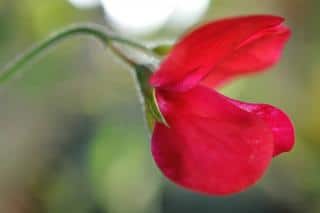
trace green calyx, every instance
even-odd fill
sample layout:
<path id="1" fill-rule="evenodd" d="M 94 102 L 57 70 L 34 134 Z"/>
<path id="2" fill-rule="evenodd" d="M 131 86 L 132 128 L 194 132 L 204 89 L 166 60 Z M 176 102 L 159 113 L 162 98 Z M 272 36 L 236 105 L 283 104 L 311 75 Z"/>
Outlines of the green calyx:
<path id="1" fill-rule="evenodd" d="M 171 50 L 172 48 L 172 43 L 166 43 L 168 44 L 163 44 L 155 46 L 151 48 L 152 52 L 153 52 L 158 55 L 162 57 L 166 56 Z"/>
<path id="2" fill-rule="evenodd" d="M 147 123 L 150 130 L 152 130 L 154 126 L 155 122 L 159 122 L 165 124 L 163 125 L 169 126 L 163 115 L 160 110 L 156 97 L 156 93 L 155 89 L 151 87 L 149 83 L 149 79 L 152 74 L 152 70 L 156 69 L 150 65 L 137 65 L 135 68 L 137 80 L 144 104 Z"/>

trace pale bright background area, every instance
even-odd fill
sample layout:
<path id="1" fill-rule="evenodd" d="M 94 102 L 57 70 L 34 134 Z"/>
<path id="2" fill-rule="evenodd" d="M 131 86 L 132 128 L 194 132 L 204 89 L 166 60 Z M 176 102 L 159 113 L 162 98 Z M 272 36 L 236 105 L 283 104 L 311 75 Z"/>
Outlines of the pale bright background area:
<path id="1" fill-rule="evenodd" d="M 1 86 L 0 93 L 0 212 L 6 213 L 166 213 L 302 213 L 320 213 L 320 64 L 319 60 L 320 42 L 319 14 L 320 0 L 271 0 L 267 1 L 249 0 L 97 0 L 0 0 L 0 61 L 3 66 L 18 53 L 45 37 L 50 33 L 67 25 L 82 22 L 91 22 L 101 24 L 129 38 L 148 43 L 152 42 L 173 41 L 186 30 L 210 20 L 228 16 L 263 13 L 285 16 L 288 24 L 293 29 L 293 36 L 286 48 L 281 62 L 268 72 L 233 82 L 222 91 L 229 96 L 250 102 L 263 102 L 275 105 L 286 111 L 296 124 L 297 142 L 294 151 L 276 158 L 265 176 L 258 184 L 247 191 L 231 197 L 207 197 L 184 190 L 168 182 L 154 165 L 149 150 L 149 141 L 134 83 L 127 67 L 118 60 L 99 43 L 92 39 L 80 37 L 65 41 L 52 51 L 30 66 L 14 80 Z"/>

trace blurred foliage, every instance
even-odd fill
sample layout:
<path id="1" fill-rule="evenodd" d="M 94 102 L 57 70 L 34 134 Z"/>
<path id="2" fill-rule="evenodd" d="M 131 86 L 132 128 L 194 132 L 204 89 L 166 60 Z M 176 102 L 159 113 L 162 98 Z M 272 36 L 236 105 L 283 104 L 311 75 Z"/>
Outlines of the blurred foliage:
<path id="1" fill-rule="evenodd" d="M 25 212 L 108 212 L 112 213 L 133 212 L 163 212 L 167 213 L 182 212 L 260 212 L 320 212 L 320 109 L 320 67 L 319 58 L 320 40 L 319 15 L 318 11 L 320 4 L 318 0 L 279 0 L 261 1 L 253 0 L 233 1 L 214 0 L 203 22 L 220 17 L 251 13 L 270 13 L 285 16 L 293 31 L 293 36 L 284 54 L 283 61 L 269 72 L 234 82 L 221 91 L 231 96 L 251 102 L 264 102 L 276 105 L 283 109 L 293 118 L 297 132 L 297 144 L 293 152 L 277 158 L 265 178 L 250 190 L 232 197 L 220 198 L 204 197 L 184 190 L 169 183 L 156 169 L 149 152 L 148 135 L 145 128 L 140 105 L 132 77 L 124 66 L 99 44 L 91 39 L 81 38 L 65 41 L 54 50 L 26 69 L 23 75 L 18 76 L 16 80 L 2 86 L 0 93 L 0 212 L 16 213 Z M 81 10 L 72 7 L 67 0 L 0 0 L 0 58 L 2 66 L 20 52 L 49 33 L 69 24 L 80 22 L 104 23 L 104 15 L 101 9 Z M 168 31 L 160 31 L 149 38 L 156 40 L 164 38 L 175 40 L 175 34 Z M 160 48 L 162 53 L 168 50 Z"/>
<path id="2" fill-rule="evenodd" d="M 92 141 L 93 145 L 90 154 L 91 158 L 92 178 L 96 191 L 100 195 L 101 203 L 105 205 L 112 212 L 127 213 L 142 212 L 152 212 L 150 204 L 154 200 L 159 189 L 159 177 L 156 172 L 155 168 L 151 164 L 152 160 L 149 154 L 148 146 L 146 146 L 147 139 L 145 131 L 130 125 L 125 127 L 131 131 L 124 134 L 124 125 L 113 125 L 106 128 L 97 134 L 96 138 Z"/>

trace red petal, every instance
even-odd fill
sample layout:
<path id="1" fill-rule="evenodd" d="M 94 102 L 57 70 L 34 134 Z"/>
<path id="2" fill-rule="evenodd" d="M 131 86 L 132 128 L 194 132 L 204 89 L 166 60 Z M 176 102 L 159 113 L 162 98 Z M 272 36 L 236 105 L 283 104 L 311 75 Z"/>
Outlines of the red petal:
<path id="1" fill-rule="evenodd" d="M 266 15 L 264 16 L 252 16 L 232 18 L 209 23 L 188 34 L 178 42 L 168 56 L 162 63 L 158 71 L 151 78 L 150 83 L 155 87 L 160 87 L 164 89 L 186 90 L 194 86 L 210 72 L 215 70 L 214 68 L 224 62 L 224 67 L 228 68 L 232 65 L 232 61 L 240 65 L 241 58 L 232 55 L 235 53 L 236 55 L 243 54 L 243 66 L 252 63 L 249 56 L 252 52 L 247 47 L 251 46 L 251 43 L 255 43 L 253 50 L 258 45 L 259 41 L 263 43 L 269 48 L 268 45 L 273 45 L 270 49 L 274 48 L 276 42 L 264 42 L 263 39 L 268 40 L 269 37 L 273 37 L 273 34 L 278 34 L 278 30 L 282 32 L 283 28 L 281 24 L 284 20 L 280 17 L 270 16 Z M 231 58 L 229 63 L 224 59 Z M 258 63 L 254 63 L 256 68 Z"/>
<path id="2" fill-rule="evenodd" d="M 284 152 L 288 152 L 293 148 L 295 139 L 294 132 L 294 128 L 292 123 L 286 114 L 280 110 L 270 105 L 264 104 L 251 104 L 230 99 L 232 103 L 244 110 L 256 114 L 260 118 L 266 122 L 266 123 L 272 131 L 274 140 L 274 151 L 273 155 L 276 156 Z"/>
<path id="3" fill-rule="evenodd" d="M 161 170 L 169 179 L 182 186 L 198 192 L 214 195 L 226 195 L 241 191 L 253 184 L 262 177 L 272 158 L 273 150 L 273 140 L 271 130 L 256 115 L 247 112 L 237 107 L 222 96 L 209 88 L 198 86 L 184 93 L 174 93 L 167 91 L 157 91 L 157 97 L 160 108 L 171 127 L 169 128 L 159 123 L 156 124 L 152 139 L 152 151 L 155 162 Z"/>
<path id="4" fill-rule="evenodd" d="M 276 63 L 280 57 L 285 44 L 289 38 L 291 33 L 289 29 L 282 25 L 281 25 L 262 31 L 245 42 L 236 50 L 229 56 L 225 59 L 204 79 L 203 84 L 213 87 L 220 85 L 226 81 L 237 76 L 262 71 Z"/>

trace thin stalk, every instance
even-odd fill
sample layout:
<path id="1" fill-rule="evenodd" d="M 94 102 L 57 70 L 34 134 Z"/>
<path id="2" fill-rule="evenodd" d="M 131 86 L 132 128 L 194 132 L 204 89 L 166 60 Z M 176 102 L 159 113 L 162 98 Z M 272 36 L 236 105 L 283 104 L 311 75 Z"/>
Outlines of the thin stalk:
<path id="1" fill-rule="evenodd" d="M 146 114 L 148 118 L 148 122 L 151 131 L 154 121 L 166 123 L 157 105 L 155 98 L 152 94 L 153 89 L 150 86 L 148 82 L 149 77 L 154 69 L 153 64 L 149 64 L 152 68 L 140 64 L 131 59 L 128 53 L 122 49 L 122 47 L 115 45 L 116 42 L 129 47 L 137 49 L 157 60 L 159 58 L 152 51 L 142 45 L 115 35 L 107 31 L 104 27 L 93 24 L 82 24 L 80 25 L 76 25 L 66 28 L 59 32 L 53 34 L 43 41 L 39 43 L 15 59 L 15 60 L 8 64 L 0 74 L 0 84 L 6 82 L 26 65 L 33 61 L 38 56 L 40 56 L 47 52 L 46 50 L 48 50 L 55 46 L 65 39 L 70 38 L 76 35 L 89 35 L 101 41 L 105 45 L 111 48 L 112 51 L 133 68 L 138 76 L 137 82 L 141 90 L 141 93 L 143 97 L 143 103 L 146 104 Z"/>
<path id="2" fill-rule="evenodd" d="M 123 52 L 110 42 L 118 42 L 125 45 L 138 49 L 150 55 L 155 56 L 151 51 L 142 45 L 118 36 L 114 35 L 111 32 L 107 32 L 105 28 L 99 25 L 93 24 L 80 24 L 71 26 L 53 34 L 43 41 L 37 44 L 27 51 L 19 56 L 5 67 L 3 71 L 0 74 L 0 84 L 5 82 L 18 72 L 24 66 L 28 64 L 34 60 L 37 56 L 41 55 L 51 48 L 55 46 L 60 42 L 68 38 L 72 37 L 76 35 L 87 35 L 92 36 L 100 41 L 104 44 L 110 46 L 114 53 L 121 57 L 126 62 L 131 65 L 135 65 L 134 61 L 133 61 L 127 56 Z"/>

